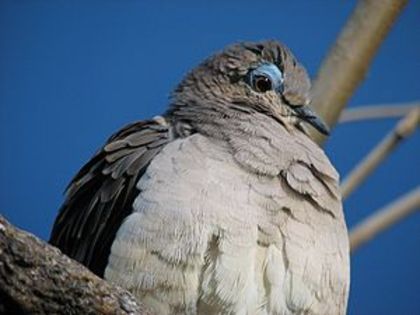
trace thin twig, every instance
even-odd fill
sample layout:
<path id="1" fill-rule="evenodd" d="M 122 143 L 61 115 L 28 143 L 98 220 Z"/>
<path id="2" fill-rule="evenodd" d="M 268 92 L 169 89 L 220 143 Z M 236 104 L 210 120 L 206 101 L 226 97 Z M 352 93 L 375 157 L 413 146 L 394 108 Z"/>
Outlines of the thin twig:
<path id="1" fill-rule="evenodd" d="M 339 120 L 340 123 L 344 123 L 360 121 L 377 119 L 396 118 L 404 116 L 410 111 L 415 108 L 420 108 L 420 102 L 418 101 L 416 102 L 412 102 L 399 104 L 379 105 L 359 106 L 361 107 L 352 108 L 344 110 L 341 114 Z"/>
<path id="2" fill-rule="evenodd" d="M 396 19 L 406 4 L 408 0 L 359 0 L 356 7 L 331 50 L 321 66 L 313 86 L 312 103 L 316 112 L 321 115 L 329 126 L 333 127 L 338 120 L 340 114 L 357 87 L 363 79 L 368 69 L 374 55 Z M 314 132 L 313 137 L 319 143 L 323 142 L 324 138 L 318 133 Z"/>
<path id="3" fill-rule="evenodd" d="M 402 119 L 397 124 L 395 128 L 357 165 L 343 181 L 341 185 L 342 198 L 346 199 L 365 179 L 396 146 L 412 134 L 420 122 L 420 108 L 414 108 Z"/>
<path id="4" fill-rule="evenodd" d="M 377 211 L 354 228 L 350 233 L 350 241 L 351 251 L 353 252 L 362 245 L 376 236 L 377 234 L 391 226 L 410 214 L 416 212 L 420 207 L 420 186 L 413 190 L 380 210 Z"/>

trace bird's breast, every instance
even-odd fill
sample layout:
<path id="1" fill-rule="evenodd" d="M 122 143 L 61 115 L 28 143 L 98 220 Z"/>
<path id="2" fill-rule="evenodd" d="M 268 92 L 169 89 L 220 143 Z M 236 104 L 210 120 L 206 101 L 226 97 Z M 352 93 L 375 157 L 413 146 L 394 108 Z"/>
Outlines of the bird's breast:
<path id="1" fill-rule="evenodd" d="M 123 224 L 112 247 L 111 254 L 105 277 L 133 291 L 147 304 L 162 314 L 344 314 L 348 288 L 348 244 L 345 225 L 342 216 L 333 216 L 315 207 L 312 201 L 301 197 L 280 176 L 263 176 L 250 172 L 238 164 L 227 145 L 197 134 L 184 139 L 179 139 L 167 145 L 152 162 L 138 184 L 140 192 L 134 203 L 134 211 Z"/>

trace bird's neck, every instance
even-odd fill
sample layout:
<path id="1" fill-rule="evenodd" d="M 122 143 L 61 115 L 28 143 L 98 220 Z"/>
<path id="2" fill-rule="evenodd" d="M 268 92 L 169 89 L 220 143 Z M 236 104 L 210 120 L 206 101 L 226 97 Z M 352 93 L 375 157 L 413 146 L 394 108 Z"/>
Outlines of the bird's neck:
<path id="1" fill-rule="evenodd" d="M 186 108 L 182 114 L 175 114 L 173 124 L 175 128 L 180 136 L 188 136 L 188 133 L 193 133 L 197 132 L 219 141 L 231 151 L 236 161 L 244 167 L 251 171 L 262 175 L 277 176 L 280 172 L 288 167 L 292 160 L 296 159 L 296 139 L 299 142 L 308 142 L 316 146 L 303 131 L 293 125 L 288 127 L 272 117 L 256 112 L 239 112 L 235 110 L 226 109 L 220 110 L 213 108 L 206 111 L 201 107 L 199 111 L 192 108 Z"/>

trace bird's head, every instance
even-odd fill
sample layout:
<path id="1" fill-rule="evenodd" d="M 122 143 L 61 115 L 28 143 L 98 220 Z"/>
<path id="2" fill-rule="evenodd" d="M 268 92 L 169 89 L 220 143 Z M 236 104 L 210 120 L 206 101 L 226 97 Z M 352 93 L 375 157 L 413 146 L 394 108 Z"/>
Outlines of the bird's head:
<path id="1" fill-rule="evenodd" d="M 308 123 L 324 134 L 329 134 L 328 126 L 308 107 L 310 100 L 310 81 L 306 71 L 303 66 L 299 64 L 289 49 L 284 45 L 276 41 L 264 41 L 260 42 L 246 42 L 232 45 L 209 58 L 188 74 L 173 92 L 171 112 L 189 121 L 206 119 L 210 117 L 228 119 L 239 113 L 251 114 L 257 112 L 272 117 L 287 128 L 300 127 L 302 122 Z"/>

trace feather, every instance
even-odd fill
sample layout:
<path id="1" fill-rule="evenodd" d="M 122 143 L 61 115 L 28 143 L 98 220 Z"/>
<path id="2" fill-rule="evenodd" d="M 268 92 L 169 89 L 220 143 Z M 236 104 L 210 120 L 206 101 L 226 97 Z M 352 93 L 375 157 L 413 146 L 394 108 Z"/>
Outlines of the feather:
<path id="1" fill-rule="evenodd" d="M 144 172 L 153 157 L 160 152 L 165 145 L 171 141 L 169 134 L 169 126 L 163 117 L 154 120 L 134 123 L 127 126 L 112 136 L 105 145 L 79 172 L 69 185 L 66 192 L 67 198 L 63 205 L 55 222 L 51 236 L 50 242 L 58 247 L 67 255 L 83 263 L 99 276 L 103 275 L 112 240 L 123 219 L 132 211 L 132 203 L 138 192 L 134 185 Z"/>

